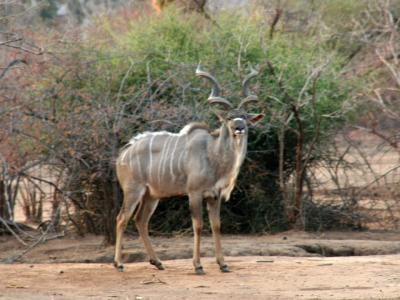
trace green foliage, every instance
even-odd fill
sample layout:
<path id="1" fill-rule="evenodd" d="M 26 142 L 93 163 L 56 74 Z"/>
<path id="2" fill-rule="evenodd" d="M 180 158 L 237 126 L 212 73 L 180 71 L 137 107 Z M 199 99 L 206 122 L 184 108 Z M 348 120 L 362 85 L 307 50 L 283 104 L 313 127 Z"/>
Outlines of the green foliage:
<path id="1" fill-rule="evenodd" d="M 53 0 L 46 0 L 48 1 L 44 1 L 44 4 L 41 8 L 39 14 L 42 19 L 46 21 L 52 20 L 56 15 L 57 11 L 57 5 L 55 1 Z"/>
<path id="2" fill-rule="evenodd" d="M 115 148 L 121 146 L 137 133 L 146 130 L 178 130 L 191 120 L 204 120 L 217 125 L 206 103 L 210 87 L 195 76 L 194 72 L 198 63 L 217 77 L 223 88 L 226 97 L 236 104 L 240 100 L 241 82 L 252 66 L 260 69 L 260 74 L 254 84 L 254 92 L 258 95 L 269 114 L 258 129 L 251 129 L 248 159 L 242 170 L 237 189 L 232 198 L 224 207 L 222 212 L 224 232 L 258 232 L 279 230 L 287 227 L 285 215 L 277 182 L 278 176 L 277 131 L 282 125 L 281 114 L 290 113 L 293 98 L 300 107 L 302 120 L 305 126 L 306 145 L 318 135 L 317 145 L 324 140 L 329 130 L 339 126 L 344 118 L 338 113 L 350 89 L 349 82 L 341 79 L 339 74 L 343 58 L 327 46 L 318 42 L 317 37 L 278 33 L 272 41 L 268 37 L 268 28 L 262 19 L 227 13 L 218 17 L 216 26 L 196 15 L 185 14 L 169 9 L 159 16 L 145 16 L 125 24 L 122 29 L 105 18 L 96 24 L 97 30 L 87 42 L 72 46 L 63 57 L 61 64 L 52 68 L 48 74 L 38 80 L 39 94 L 43 95 L 48 110 L 56 111 L 57 123 L 51 134 L 53 144 L 65 160 L 75 162 L 67 165 L 70 176 L 80 173 L 82 179 L 74 181 L 73 190 L 83 190 L 74 201 L 78 203 L 89 203 L 83 191 L 99 189 L 89 186 L 113 183 L 113 160 L 117 154 Z M 170 206 L 161 204 L 154 217 L 156 230 L 181 230 L 183 225 L 188 226 L 189 217 L 185 201 L 179 201 Z M 285 163 L 290 174 L 294 155 L 296 125 L 292 119 L 288 125 L 286 144 Z M 92 198 L 104 207 L 93 208 L 93 214 L 103 214 L 106 201 L 114 203 L 116 190 Z M 267 61 L 273 65 L 280 84 L 267 68 Z M 314 73 L 318 68 L 318 81 L 313 85 Z M 114 217 L 118 207 L 116 203 L 111 209 Z M 54 101 L 55 93 L 58 100 Z"/>

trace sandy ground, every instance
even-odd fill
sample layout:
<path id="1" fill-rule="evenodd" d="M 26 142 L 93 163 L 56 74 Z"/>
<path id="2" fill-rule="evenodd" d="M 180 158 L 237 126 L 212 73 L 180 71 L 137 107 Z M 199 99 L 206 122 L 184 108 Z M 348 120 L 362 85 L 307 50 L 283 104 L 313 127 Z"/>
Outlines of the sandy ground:
<path id="1" fill-rule="evenodd" d="M 390 255 L 386 256 L 375 256 L 330 258 L 258 257 L 226 257 L 232 269 L 231 273 L 220 273 L 212 258 L 203 259 L 207 274 L 203 276 L 194 275 L 191 266 L 191 260 L 181 260 L 165 261 L 166 271 L 158 271 L 146 263 L 137 263 L 127 264 L 125 273 L 118 273 L 110 264 L 38 264 L 0 265 L 0 299 L 167 299 L 395 299 L 400 296 L 400 255 Z"/>
<path id="2" fill-rule="evenodd" d="M 193 241 L 191 236 L 179 236 L 171 238 L 155 237 L 153 241 L 157 252 L 163 260 L 166 267 L 166 271 L 159 271 L 146 262 L 140 262 L 147 259 L 140 242 L 136 237 L 128 237 L 124 251 L 125 273 L 119 273 L 112 267 L 113 247 L 103 246 L 101 237 L 91 236 L 80 238 L 71 236 L 52 240 L 35 247 L 15 263 L 11 264 L 3 263 L 21 253 L 26 247 L 20 245 L 11 237 L 0 237 L 0 288 L 0 299 L 133 299 L 137 300 L 148 299 L 400 299 L 400 233 L 334 232 L 322 234 L 313 234 L 301 232 L 288 232 L 275 235 L 251 236 L 223 236 L 223 243 L 227 262 L 230 266 L 232 273 L 221 273 L 213 257 L 212 240 L 210 236 L 204 237 L 202 245 L 203 258 L 202 260 L 206 275 L 200 276 L 194 274 L 191 259 Z"/>

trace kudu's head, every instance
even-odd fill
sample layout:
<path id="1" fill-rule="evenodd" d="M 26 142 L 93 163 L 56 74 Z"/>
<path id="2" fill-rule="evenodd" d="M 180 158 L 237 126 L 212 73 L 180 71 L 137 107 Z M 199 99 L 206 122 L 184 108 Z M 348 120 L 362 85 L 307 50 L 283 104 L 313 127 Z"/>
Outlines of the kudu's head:
<path id="1" fill-rule="evenodd" d="M 221 122 L 225 123 L 230 132 L 231 135 L 237 138 L 240 138 L 248 135 L 248 123 L 255 124 L 262 120 L 265 114 L 252 114 L 246 111 L 246 109 L 249 105 L 258 103 L 258 96 L 250 94 L 249 85 L 251 79 L 258 75 L 258 72 L 253 69 L 244 79 L 242 85 L 244 97 L 236 108 L 234 106 L 230 101 L 220 96 L 221 89 L 215 77 L 206 72 L 201 70 L 199 65 L 196 71 L 196 75 L 204 78 L 211 82 L 212 86 L 212 90 L 208 100 L 210 105 L 219 105 L 223 110 L 218 112 L 217 114 Z"/>

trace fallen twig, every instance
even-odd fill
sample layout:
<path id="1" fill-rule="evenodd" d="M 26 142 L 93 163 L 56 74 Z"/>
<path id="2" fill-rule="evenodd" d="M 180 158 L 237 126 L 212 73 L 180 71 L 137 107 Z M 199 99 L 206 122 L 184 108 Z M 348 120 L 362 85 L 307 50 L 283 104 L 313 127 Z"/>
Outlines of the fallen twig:
<path id="1" fill-rule="evenodd" d="M 29 288 L 29 286 L 23 286 L 18 284 L 12 283 L 9 284 L 8 285 L 7 283 L 6 288 L 23 289 Z"/>
<path id="2" fill-rule="evenodd" d="M 163 281 L 158 278 L 153 274 L 153 275 L 152 279 L 148 280 L 145 280 L 141 281 L 141 284 L 167 284 L 167 283 Z"/>

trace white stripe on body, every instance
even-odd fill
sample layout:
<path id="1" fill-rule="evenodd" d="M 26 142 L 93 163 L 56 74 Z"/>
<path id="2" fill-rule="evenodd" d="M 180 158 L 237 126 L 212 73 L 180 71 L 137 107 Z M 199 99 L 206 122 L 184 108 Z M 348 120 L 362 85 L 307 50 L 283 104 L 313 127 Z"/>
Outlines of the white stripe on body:
<path id="1" fill-rule="evenodd" d="M 135 151 L 133 150 L 136 150 L 137 144 L 135 143 L 136 144 L 131 144 L 127 152 L 129 152 L 128 160 L 128 164 L 132 171 L 134 168 L 134 153 Z"/>
<path id="2" fill-rule="evenodd" d="M 168 154 L 171 144 L 172 139 L 171 136 L 170 136 L 168 140 L 166 149 L 165 154 L 165 155 L 162 161 L 160 161 L 160 163 L 162 166 L 162 172 L 161 176 L 159 173 L 159 176 L 163 178 L 165 173 L 166 163 L 168 159 Z M 159 181 L 159 184 L 161 184 L 161 181 Z"/>
<path id="3" fill-rule="evenodd" d="M 181 166 L 181 162 L 185 152 L 184 148 L 185 149 L 184 147 L 180 154 L 178 160 L 178 170 L 179 174 L 182 174 L 183 172 L 183 168 Z"/>
<path id="4" fill-rule="evenodd" d="M 150 139 L 149 146 L 149 162 L 148 177 L 149 179 L 153 176 L 151 176 L 152 164 L 152 146 L 155 135 L 152 135 Z"/>
<path id="5" fill-rule="evenodd" d="M 170 136 L 168 136 L 167 139 L 163 145 L 161 152 L 161 156 L 159 161 L 158 170 L 158 184 L 160 187 L 161 183 L 161 175 L 162 163 L 164 159 L 165 153 L 168 151 L 164 151 L 168 144 L 170 139 Z"/>
<path id="6" fill-rule="evenodd" d="M 127 147 L 129 148 L 124 149 L 120 156 L 119 161 L 121 165 L 125 165 L 126 161 L 125 161 L 129 151 L 130 151 L 132 146 Z"/>
<path id="7" fill-rule="evenodd" d="M 139 143 L 143 141 L 142 140 L 138 140 L 133 143 L 130 143 L 129 147 L 124 150 L 123 151 L 120 156 L 119 160 L 119 164 L 128 166 L 133 171 L 138 173 L 139 177 L 139 179 L 143 179 L 143 176 L 141 168 L 140 156 L 138 155 L 137 151 L 139 147 Z M 137 169 L 135 169 L 135 161 L 137 165 Z"/>
<path id="8" fill-rule="evenodd" d="M 141 168 L 141 163 L 139 154 L 134 152 L 134 154 L 136 157 L 137 166 L 139 171 L 138 174 L 139 172 L 139 179 L 142 180 L 143 178 L 143 176 Z M 135 147 L 136 145 L 136 150 L 140 149 L 139 148 L 139 143 L 143 141 L 140 140 L 138 142 L 137 140 Z"/>
<path id="9" fill-rule="evenodd" d="M 178 136 L 176 139 L 171 155 L 170 162 L 170 172 L 173 182 L 175 182 L 175 175 L 173 171 L 173 162 L 175 157 L 175 153 L 177 148 L 177 145 L 179 141 L 181 136 Z"/>

